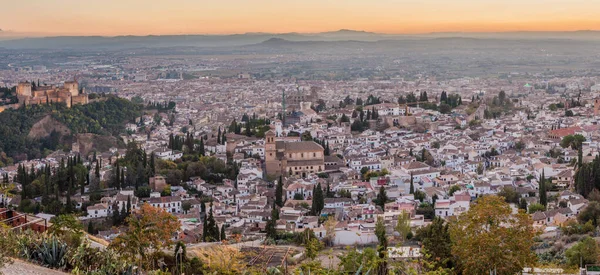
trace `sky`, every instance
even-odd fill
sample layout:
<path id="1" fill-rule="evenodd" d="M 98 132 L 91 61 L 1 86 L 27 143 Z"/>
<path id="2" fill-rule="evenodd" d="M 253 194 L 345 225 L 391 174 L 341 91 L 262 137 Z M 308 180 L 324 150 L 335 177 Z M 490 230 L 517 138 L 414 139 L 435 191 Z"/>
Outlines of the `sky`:
<path id="1" fill-rule="evenodd" d="M 283 33 L 290 32 L 311 33 L 346 29 L 395 34 L 408 34 L 438 32 L 483 32 L 600 30 L 600 0 L 379 0 L 82 0 L 0 0 L 0 27 L 4 32 L 46 35 L 97 35 L 112 36 L 116 35 L 183 34 L 225 34 L 255 32 Z"/>

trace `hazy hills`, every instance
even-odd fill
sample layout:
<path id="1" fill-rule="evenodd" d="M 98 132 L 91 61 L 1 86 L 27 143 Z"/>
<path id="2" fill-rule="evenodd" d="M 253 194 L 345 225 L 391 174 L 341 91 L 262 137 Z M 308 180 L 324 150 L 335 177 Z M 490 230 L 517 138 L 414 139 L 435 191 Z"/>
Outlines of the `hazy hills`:
<path id="1" fill-rule="evenodd" d="M 99 49 L 115 50 L 133 48 L 187 47 L 236 47 L 260 44 L 268 46 L 277 46 L 283 43 L 294 42 L 316 42 L 321 41 L 326 42 L 341 41 L 360 42 L 399 41 L 441 38 L 470 38 L 493 39 L 530 40 L 541 40 L 552 39 L 600 42 L 600 31 L 554 32 L 518 32 L 496 33 L 437 33 L 414 35 L 404 35 L 382 34 L 369 32 L 349 30 L 340 30 L 331 32 L 315 33 L 284 33 L 280 34 L 260 33 L 254 33 L 223 35 L 162 35 L 140 36 L 117 36 L 113 37 L 95 36 L 68 36 L 23 38 L 4 40 L 0 41 L 0 47 L 11 49 Z"/>

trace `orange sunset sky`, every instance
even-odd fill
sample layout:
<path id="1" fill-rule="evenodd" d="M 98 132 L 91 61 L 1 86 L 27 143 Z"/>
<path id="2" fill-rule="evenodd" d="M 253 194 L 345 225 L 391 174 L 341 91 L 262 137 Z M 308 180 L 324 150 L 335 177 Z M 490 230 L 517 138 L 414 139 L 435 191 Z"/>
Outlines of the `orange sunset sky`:
<path id="1" fill-rule="evenodd" d="M 394 0 L 0 0 L 0 28 L 6 32 L 48 35 L 109 35 L 186 34 L 223 34 L 253 32 L 317 32 L 348 29 L 385 33 L 403 34 L 438 32 L 568 31 L 600 29 L 600 0 Z"/>

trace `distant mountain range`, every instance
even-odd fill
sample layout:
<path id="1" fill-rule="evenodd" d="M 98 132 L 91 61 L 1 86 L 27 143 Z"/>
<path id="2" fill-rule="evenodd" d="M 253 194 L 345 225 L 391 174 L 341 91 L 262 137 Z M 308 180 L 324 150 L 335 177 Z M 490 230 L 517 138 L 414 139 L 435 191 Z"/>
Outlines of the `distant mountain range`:
<path id="1" fill-rule="evenodd" d="M 410 40 L 440 38 L 449 38 L 510 39 L 523 40 L 558 39 L 595 41 L 600 42 L 600 31 L 550 32 L 517 32 L 495 33 L 463 33 L 459 32 L 435 33 L 412 35 L 386 34 L 343 29 L 337 31 L 317 33 L 283 33 L 279 34 L 265 33 L 252 33 L 225 35 L 160 35 L 138 36 L 116 36 L 112 37 L 100 36 L 64 36 L 17 38 L 7 36 L 12 32 L 4 32 L 0 37 L 0 47 L 12 49 L 114 49 L 168 47 L 236 47 L 264 43 L 268 45 L 277 45 L 285 42 L 328 41 L 354 41 L 373 42 L 385 40 Z"/>

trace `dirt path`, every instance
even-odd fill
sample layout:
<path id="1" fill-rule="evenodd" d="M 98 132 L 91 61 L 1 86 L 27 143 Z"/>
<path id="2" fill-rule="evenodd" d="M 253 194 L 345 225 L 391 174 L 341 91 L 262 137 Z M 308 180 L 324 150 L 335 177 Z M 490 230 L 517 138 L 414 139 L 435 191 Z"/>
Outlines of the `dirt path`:
<path id="1" fill-rule="evenodd" d="M 0 269 L 0 274 L 7 275 L 67 275 L 68 273 L 61 272 L 56 270 L 49 269 L 38 265 L 33 264 L 19 260 L 14 260 L 13 263 L 6 266 Z"/>

